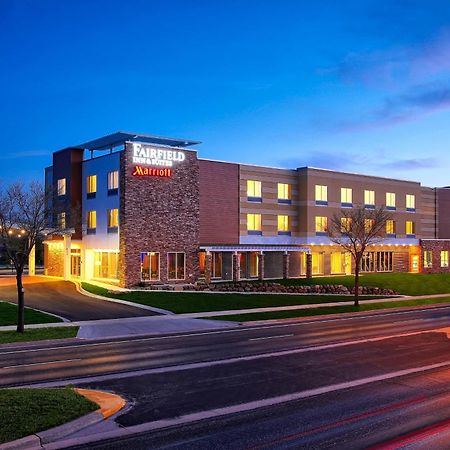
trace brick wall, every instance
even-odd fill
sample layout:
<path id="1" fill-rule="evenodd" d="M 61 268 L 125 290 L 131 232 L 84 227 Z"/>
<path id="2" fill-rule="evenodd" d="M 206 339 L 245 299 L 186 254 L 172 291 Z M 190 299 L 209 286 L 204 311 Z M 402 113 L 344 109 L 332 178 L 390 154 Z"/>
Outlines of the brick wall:
<path id="1" fill-rule="evenodd" d="M 169 283 L 191 283 L 197 280 L 199 273 L 199 263 L 198 259 L 200 218 L 199 209 L 199 167 L 196 152 L 183 150 L 187 158 L 182 162 L 175 163 L 172 176 L 167 178 L 157 177 L 136 177 L 132 176 L 134 166 L 131 162 L 132 147 L 128 143 L 121 155 L 120 199 L 119 274 L 121 286 L 132 286 L 140 283 L 140 252 L 160 252 L 160 283 L 168 283 L 167 270 L 167 252 L 184 252 L 186 259 L 185 280 Z"/>
<path id="2" fill-rule="evenodd" d="M 449 267 L 441 267 L 441 251 L 448 251 L 450 255 L 450 240 L 421 240 L 421 246 L 422 250 L 420 263 L 421 271 L 425 273 L 433 273 L 450 272 Z M 432 251 L 432 268 L 427 268 L 423 267 L 424 257 L 423 251 Z"/>
<path id="3" fill-rule="evenodd" d="M 50 250 L 48 244 L 44 244 L 44 262 L 45 270 L 44 274 L 49 276 L 64 277 L 64 248 L 62 242 L 60 245 L 56 245 L 52 244 Z"/>

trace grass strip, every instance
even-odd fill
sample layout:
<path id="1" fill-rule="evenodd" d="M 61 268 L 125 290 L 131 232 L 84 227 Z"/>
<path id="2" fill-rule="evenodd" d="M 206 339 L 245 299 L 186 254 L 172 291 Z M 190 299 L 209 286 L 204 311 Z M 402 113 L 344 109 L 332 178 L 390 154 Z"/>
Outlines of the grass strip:
<path id="1" fill-rule="evenodd" d="M 35 389 L 31 388 L 21 389 L 0 389 L 0 443 L 4 443 L 46 430 L 73 420 L 99 408 L 97 404 L 76 393 L 72 388 L 60 388 Z"/>
<path id="2" fill-rule="evenodd" d="M 271 294 L 228 294 L 210 293 L 158 292 L 153 291 L 111 292 L 102 287 L 83 282 L 82 287 L 89 292 L 106 297 L 119 299 L 164 309 L 169 310 L 175 313 L 187 313 L 245 309 L 250 308 L 271 307 L 327 303 L 332 302 L 348 301 L 352 299 L 352 296 L 339 295 L 287 295 L 279 294 L 275 295 Z M 378 298 L 373 296 L 360 298 Z"/>
<path id="3" fill-rule="evenodd" d="M 17 312 L 18 308 L 17 305 L 5 302 L 0 301 L 0 326 L 4 326 L 15 325 L 17 322 Z M 25 324 L 55 323 L 62 322 L 60 318 L 41 312 L 29 308 L 25 308 Z"/>
<path id="4" fill-rule="evenodd" d="M 314 308 L 299 310 L 277 311 L 262 313 L 257 313 L 241 314 L 221 316 L 213 316 L 205 318 L 206 319 L 241 322 L 291 318 L 316 316 L 334 314 L 369 311 L 404 307 L 408 307 L 430 305 L 450 302 L 450 297 L 442 297 L 444 298 L 423 299 L 375 303 L 369 304 L 363 304 L 358 307 L 350 305 L 346 305 L 334 307 L 328 307 Z"/>
<path id="5" fill-rule="evenodd" d="M 76 337 L 79 327 L 71 326 L 60 327 L 25 329 L 25 333 L 21 334 L 14 331 L 0 331 L 0 344 L 5 344 L 9 343 L 22 342 L 57 339 L 72 338 Z"/>

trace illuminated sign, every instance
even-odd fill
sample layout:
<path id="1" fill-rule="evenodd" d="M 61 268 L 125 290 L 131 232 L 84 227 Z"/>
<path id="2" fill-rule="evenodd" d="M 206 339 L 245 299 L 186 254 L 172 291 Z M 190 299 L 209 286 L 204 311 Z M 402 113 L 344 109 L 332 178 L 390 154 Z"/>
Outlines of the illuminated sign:
<path id="1" fill-rule="evenodd" d="M 171 177 L 173 172 L 173 170 L 168 168 L 154 168 L 144 167 L 137 165 L 134 169 L 132 173 L 133 176 L 148 177 L 146 176 L 153 177 Z"/>
<path id="2" fill-rule="evenodd" d="M 185 153 L 183 151 L 173 150 L 162 148 L 154 147 L 134 142 L 132 145 L 132 163 L 142 165 L 155 166 L 172 167 L 175 163 L 179 163 L 184 161 L 186 157 Z"/>

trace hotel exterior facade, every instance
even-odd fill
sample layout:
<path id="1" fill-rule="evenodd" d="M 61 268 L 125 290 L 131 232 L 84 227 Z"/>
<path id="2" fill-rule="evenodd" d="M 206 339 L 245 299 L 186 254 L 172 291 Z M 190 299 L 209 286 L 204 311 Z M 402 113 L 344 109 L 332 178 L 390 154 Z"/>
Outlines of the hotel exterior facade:
<path id="1" fill-rule="evenodd" d="M 384 205 L 393 217 L 386 225 L 386 234 L 381 243 L 370 247 L 364 255 L 361 268 L 362 272 L 449 272 L 450 230 L 450 188 L 425 188 L 421 183 L 312 168 L 282 169 L 201 159 L 194 148 L 199 142 L 120 132 L 53 153 L 53 164 L 45 170 L 46 187 L 53 193 L 48 197 L 53 212 L 49 218 L 49 226 L 63 231 L 44 242 L 44 274 L 69 278 L 105 280 L 122 286 L 188 284 L 228 280 L 269 279 L 354 273 L 352 258 L 341 247 L 331 242 L 326 232 L 328 221 L 343 209 L 363 205 L 369 209 Z"/>

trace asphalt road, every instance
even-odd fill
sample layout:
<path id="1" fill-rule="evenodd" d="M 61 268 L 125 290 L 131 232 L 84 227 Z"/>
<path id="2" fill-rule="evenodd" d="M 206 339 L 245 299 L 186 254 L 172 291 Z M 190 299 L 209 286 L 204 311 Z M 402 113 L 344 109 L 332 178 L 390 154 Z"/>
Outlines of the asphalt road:
<path id="1" fill-rule="evenodd" d="M 149 311 L 129 306 L 88 297 L 77 292 L 75 285 L 71 282 L 61 281 L 37 277 L 24 277 L 25 297 L 25 304 L 27 306 L 49 312 L 65 318 L 71 321 L 78 321 L 135 317 L 152 315 L 156 314 Z M 17 303 L 16 279 L 12 277 L 2 277 L 0 280 L 0 300 L 5 300 Z"/>

